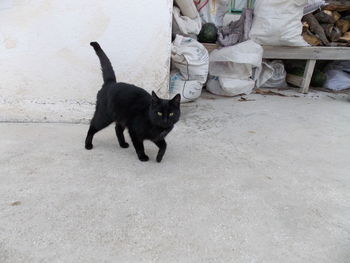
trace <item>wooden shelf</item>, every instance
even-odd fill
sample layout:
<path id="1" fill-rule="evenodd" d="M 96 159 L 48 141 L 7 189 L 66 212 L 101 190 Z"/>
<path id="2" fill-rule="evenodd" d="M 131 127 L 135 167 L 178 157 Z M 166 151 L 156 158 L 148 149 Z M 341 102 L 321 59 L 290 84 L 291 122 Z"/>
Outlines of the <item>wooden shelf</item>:
<path id="1" fill-rule="evenodd" d="M 264 50 L 263 59 L 279 59 L 302 60 L 307 60 L 307 62 L 304 73 L 303 77 L 300 77 L 288 74 L 286 81 L 300 88 L 300 93 L 308 93 L 311 80 L 317 60 L 350 60 L 350 47 L 291 47 L 269 46 L 263 46 Z"/>
<path id="2" fill-rule="evenodd" d="M 264 50 L 263 58 L 268 59 L 298 59 L 303 60 L 307 59 L 322 60 L 350 60 L 350 47 L 292 47 L 270 46 L 263 46 Z"/>
<path id="3" fill-rule="evenodd" d="M 292 75 L 287 75 L 287 82 L 288 82 L 296 86 L 300 87 L 300 92 L 304 93 L 308 93 L 311 80 L 314 71 L 315 65 L 317 60 L 350 60 L 350 47 L 313 47 L 303 47 L 269 46 L 263 46 L 264 51 L 263 56 L 264 59 L 277 59 L 300 60 L 307 60 L 304 76 L 300 77 Z M 209 52 L 219 47 L 215 44 L 203 44 Z"/>
<path id="4" fill-rule="evenodd" d="M 218 48 L 219 46 L 217 44 L 207 43 L 202 43 L 204 47 L 208 50 L 209 53 L 214 50 Z"/>

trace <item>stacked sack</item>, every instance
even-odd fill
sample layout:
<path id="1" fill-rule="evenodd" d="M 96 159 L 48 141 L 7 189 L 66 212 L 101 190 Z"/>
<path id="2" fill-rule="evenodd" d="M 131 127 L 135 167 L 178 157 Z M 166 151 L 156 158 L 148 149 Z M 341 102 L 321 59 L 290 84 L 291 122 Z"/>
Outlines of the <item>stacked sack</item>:
<path id="1" fill-rule="evenodd" d="M 208 52 L 204 46 L 197 41 L 189 37 L 185 37 L 178 34 L 172 44 L 171 56 L 172 60 L 172 70 L 170 78 L 170 85 L 169 89 L 170 97 L 179 93 L 181 94 L 181 102 L 188 102 L 197 99 L 201 95 L 202 87 L 206 82 L 208 74 L 209 60 Z"/>
<path id="2" fill-rule="evenodd" d="M 175 0 L 178 7 L 174 6 L 173 17 L 173 38 L 175 38 L 172 44 L 171 52 L 172 68 L 170 77 L 169 92 L 170 97 L 179 93 L 181 96 L 181 103 L 192 101 L 200 97 L 203 86 L 206 82 L 208 74 L 209 62 L 209 54 L 205 47 L 197 41 L 197 36 L 201 30 L 202 24 L 201 18 L 193 1 L 185 0 Z"/>
<path id="3" fill-rule="evenodd" d="M 309 3 L 314 2 L 309 0 L 259 0 L 261 1 L 256 1 L 254 11 L 254 19 L 250 34 L 250 38 L 258 43 L 263 45 L 286 46 L 308 46 L 301 35 L 302 31 L 302 24 L 301 20 L 304 14 L 304 8 L 308 6 Z"/>
<path id="4" fill-rule="evenodd" d="M 230 0 L 174 0 L 178 7 L 174 7 L 173 22 L 173 39 L 171 56 L 172 60 L 172 67 L 169 92 L 171 96 L 180 93 L 183 102 L 193 101 L 201 95 L 202 87 L 206 84 L 207 90 L 215 94 L 225 96 L 233 96 L 251 93 L 255 87 L 286 87 L 286 73 L 282 61 L 262 61 L 263 51 L 262 45 L 289 46 L 308 46 L 301 36 L 302 28 L 301 19 L 305 12 L 309 12 L 318 7 L 322 1 L 318 0 L 257 0 L 254 9 L 244 9 L 241 18 L 234 16 L 234 20 L 228 25 L 224 25 L 224 16 L 229 8 Z M 210 57 L 204 45 L 197 41 L 197 35 L 199 40 L 204 43 L 215 43 L 222 47 L 211 52 Z M 209 77 L 207 81 L 208 72 Z"/>
<path id="5" fill-rule="evenodd" d="M 302 26 L 301 20 L 303 16 L 304 12 L 309 12 L 319 5 L 321 1 L 311 0 L 258 0 L 255 5 L 254 11 L 248 9 L 243 10 L 243 14 L 239 20 L 231 22 L 228 26 L 219 27 L 219 33 L 218 44 L 224 47 L 214 50 L 210 55 L 209 77 L 207 85 L 207 90 L 217 95 L 226 96 L 233 96 L 251 93 L 255 87 L 281 88 L 287 86 L 285 79 L 286 77 L 286 72 L 282 61 L 262 61 L 263 49 L 261 45 L 290 46 L 308 46 L 301 36 Z M 254 17 L 249 13 L 254 12 Z"/>
<path id="6" fill-rule="evenodd" d="M 242 94 L 250 94 L 254 88 L 258 77 L 257 73 L 261 67 L 262 62 L 263 48 L 258 44 L 253 41 L 249 40 L 233 46 L 217 49 L 211 52 L 210 56 L 209 79 L 206 87 L 208 91 L 214 94 L 222 96 L 234 96 Z"/>

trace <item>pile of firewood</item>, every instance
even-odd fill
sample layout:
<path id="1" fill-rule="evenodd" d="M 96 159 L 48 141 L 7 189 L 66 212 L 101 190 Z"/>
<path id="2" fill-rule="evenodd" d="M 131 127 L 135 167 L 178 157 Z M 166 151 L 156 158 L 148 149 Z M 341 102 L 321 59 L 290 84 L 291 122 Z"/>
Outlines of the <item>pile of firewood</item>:
<path id="1" fill-rule="evenodd" d="M 313 46 L 350 46 L 350 1 L 333 1 L 321 9 L 317 11 L 312 14 L 305 15 L 303 18 L 303 36 L 306 42 Z"/>

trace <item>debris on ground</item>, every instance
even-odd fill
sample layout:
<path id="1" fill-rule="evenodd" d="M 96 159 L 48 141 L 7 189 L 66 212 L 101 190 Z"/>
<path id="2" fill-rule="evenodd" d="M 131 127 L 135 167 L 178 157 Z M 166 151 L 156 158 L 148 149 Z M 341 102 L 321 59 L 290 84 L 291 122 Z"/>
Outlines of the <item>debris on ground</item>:
<path id="1" fill-rule="evenodd" d="M 255 101 L 257 100 L 254 99 L 250 99 L 243 97 L 241 97 L 238 101 L 242 102 Z"/>
<path id="2" fill-rule="evenodd" d="M 288 95 L 273 91 L 269 90 L 266 90 L 260 89 L 259 88 L 255 90 L 255 92 L 256 94 L 265 95 L 279 96 L 284 97 L 300 97 L 297 95 Z"/>

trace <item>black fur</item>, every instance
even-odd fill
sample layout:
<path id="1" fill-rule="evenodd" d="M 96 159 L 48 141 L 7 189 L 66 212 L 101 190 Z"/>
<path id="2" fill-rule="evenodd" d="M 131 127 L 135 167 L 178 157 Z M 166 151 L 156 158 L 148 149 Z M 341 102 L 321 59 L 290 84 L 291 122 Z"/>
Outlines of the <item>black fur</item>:
<path id="1" fill-rule="evenodd" d="M 89 150 L 93 148 L 92 141 L 95 134 L 112 123 L 116 123 L 115 129 L 119 144 L 123 148 L 127 148 L 129 145 L 125 140 L 123 132 L 127 128 L 139 159 L 142 161 L 148 161 L 149 159 L 144 150 L 143 140 L 151 140 L 160 148 L 157 157 L 157 162 L 161 162 L 167 147 L 165 140 L 166 135 L 172 130 L 174 125 L 180 119 L 180 94 L 176 95 L 172 100 L 159 99 L 153 91 L 152 96 L 142 89 L 133 85 L 122 83 L 117 83 L 113 68 L 108 58 L 97 42 L 90 42 L 100 60 L 104 83 L 101 90 L 98 92 L 97 97 L 96 109 L 89 128 L 85 142 L 85 148 Z"/>

